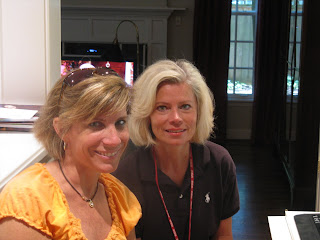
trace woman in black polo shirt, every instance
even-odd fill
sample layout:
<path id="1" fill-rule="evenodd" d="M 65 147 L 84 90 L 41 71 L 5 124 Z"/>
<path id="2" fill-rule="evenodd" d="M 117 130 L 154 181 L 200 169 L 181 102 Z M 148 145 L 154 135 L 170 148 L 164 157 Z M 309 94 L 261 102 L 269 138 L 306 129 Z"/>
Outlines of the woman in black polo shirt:
<path id="1" fill-rule="evenodd" d="M 223 147 L 211 142 L 207 141 L 213 130 L 214 125 L 213 121 L 214 101 L 212 93 L 207 86 L 203 77 L 195 66 L 184 60 L 173 61 L 169 60 L 161 60 L 148 67 L 135 82 L 131 116 L 129 120 L 129 129 L 132 142 L 139 147 L 126 155 L 119 165 L 118 169 L 114 174 L 121 180 L 135 193 L 142 207 L 142 217 L 136 227 L 136 238 L 157 240 L 180 239 L 232 239 L 232 217 L 239 209 L 239 196 L 236 177 L 236 171 L 234 163 L 229 153 Z"/>

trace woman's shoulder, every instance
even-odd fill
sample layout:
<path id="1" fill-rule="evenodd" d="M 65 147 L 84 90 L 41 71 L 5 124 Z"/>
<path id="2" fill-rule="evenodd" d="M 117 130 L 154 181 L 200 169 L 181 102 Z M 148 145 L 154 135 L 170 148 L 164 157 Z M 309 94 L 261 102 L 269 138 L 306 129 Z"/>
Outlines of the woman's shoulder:
<path id="1" fill-rule="evenodd" d="M 141 146 L 137 146 L 129 148 L 128 148 L 121 159 L 121 162 L 126 162 L 139 161 L 144 158 L 147 157 L 151 147 Z"/>
<path id="2" fill-rule="evenodd" d="M 204 145 L 206 147 L 212 152 L 213 152 L 220 155 L 230 155 L 227 149 L 224 147 L 216 143 L 210 141 L 206 141 Z"/>
<path id="3" fill-rule="evenodd" d="M 109 188 L 113 190 L 125 191 L 123 192 L 125 192 L 127 187 L 118 179 L 114 176 L 108 173 L 102 173 L 100 177 L 100 181 L 104 184 L 105 188 Z"/>
<path id="4" fill-rule="evenodd" d="M 150 149 L 145 147 L 135 147 L 135 148 L 128 151 L 125 154 L 121 159 L 119 163 L 118 167 L 115 172 L 111 173 L 118 178 L 122 181 L 127 178 L 131 179 L 131 177 L 136 176 L 137 171 L 139 171 L 139 166 L 141 165 L 145 165 L 145 164 L 148 160 L 150 156 Z M 126 180 L 125 182 L 124 180 L 125 184 L 127 184 Z"/>
<path id="5" fill-rule="evenodd" d="M 0 218 L 9 217 L 17 218 L 47 234 L 51 234 L 48 227 L 42 221 L 52 213 L 51 208 L 57 201 L 58 195 L 55 187 L 59 188 L 54 179 L 46 169 L 43 164 L 38 163 L 27 168 L 12 179 L 3 189 L 0 194 Z"/>
<path id="6" fill-rule="evenodd" d="M 116 224 L 122 227 L 126 233 L 129 233 L 134 227 L 136 225 L 142 214 L 141 207 L 139 202 L 133 193 L 119 180 L 115 177 L 108 173 L 109 174 L 101 174 L 100 180 L 105 187 L 108 198 L 109 206 L 112 214 L 117 216 L 118 221 Z"/>
<path id="7" fill-rule="evenodd" d="M 130 207 L 131 205 L 133 208 L 137 208 L 140 212 L 140 205 L 137 199 L 133 193 L 129 190 L 129 188 L 125 185 L 118 179 L 114 176 L 108 173 L 109 174 L 101 174 L 100 181 L 103 181 L 102 182 L 105 187 L 107 194 L 108 195 L 109 195 L 115 200 L 119 202 L 119 204 L 125 205 Z"/>
<path id="8" fill-rule="evenodd" d="M 37 163 L 27 168 L 18 174 L 9 181 L 6 185 L 3 190 L 3 192 L 12 191 L 18 188 L 19 192 L 24 191 L 28 191 L 31 189 L 38 190 L 42 189 L 44 185 L 48 182 L 52 182 L 53 180 L 52 176 L 50 174 L 46 169 L 42 163 Z"/>
<path id="9" fill-rule="evenodd" d="M 204 158 L 206 159 L 210 159 L 209 161 L 217 166 L 220 166 L 220 168 L 235 168 L 235 165 L 233 160 L 228 150 L 224 147 L 216 143 L 209 141 L 207 141 L 203 146 Z"/>
<path id="10" fill-rule="evenodd" d="M 22 206 L 30 204 L 32 205 L 36 203 L 38 204 L 42 202 L 46 205 L 48 205 L 53 201 L 52 196 L 54 193 L 56 196 L 58 190 L 60 189 L 58 184 L 49 172 L 42 163 L 37 163 L 27 168 L 10 180 L 3 189 L 0 194 L 0 202 L 1 206 L 7 202 L 11 201 L 17 203 Z"/>

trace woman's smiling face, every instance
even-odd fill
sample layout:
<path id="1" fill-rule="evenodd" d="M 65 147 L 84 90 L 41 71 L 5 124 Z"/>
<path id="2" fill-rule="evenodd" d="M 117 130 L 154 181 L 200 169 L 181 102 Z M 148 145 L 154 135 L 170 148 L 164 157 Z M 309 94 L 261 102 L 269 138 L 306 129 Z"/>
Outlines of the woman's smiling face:
<path id="1" fill-rule="evenodd" d="M 188 144 L 194 135 L 196 130 L 197 120 L 197 103 L 196 98 L 190 86 L 186 83 L 165 83 L 160 86 L 157 92 L 155 107 L 150 117 L 153 134 L 155 135 L 157 144 L 181 145 Z"/>
<path id="2" fill-rule="evenodd" d="M 129 134 L 127 124 L 127 114 L 126 109 L 108 116 L 99 116 L 90 122 L 81 121 L 73 124 L 71 128 L 66 135 L 64 139 L 67 145 L 65 153 L 65 159 L 69 158 L 86 168 L 98 172 L 109 173 L 115 171 L 118 165 L 120 158 L 126 147 L 129 139 Z"/>

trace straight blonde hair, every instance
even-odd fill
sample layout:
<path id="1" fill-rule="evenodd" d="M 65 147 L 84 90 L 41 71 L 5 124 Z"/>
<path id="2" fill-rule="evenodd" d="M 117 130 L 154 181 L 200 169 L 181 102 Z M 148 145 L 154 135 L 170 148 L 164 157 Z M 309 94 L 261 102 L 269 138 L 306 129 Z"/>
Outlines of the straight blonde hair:
<path id="1" fill-rule="evenodd" d="M 130 137 L 134 144 L 138 146 L 147 146 L 154 145 L 155 141 L 150 124 L 150 115 L 154 110 L 157 91 L 161 83 L 165 82 L 177 84 L 182 83 L 186 83 L 191 87 L 196 98 L 198 107 L 197 112 L 197 123 L 196 132 L 191 141 L 192 142 L 202 144 L 208 139 L 213 132 L 214 124 L 214 118 L 213 114 L 214 110 L 214 98 L 212 93 L 206 83 L 204 78 L 196 67 L 188 61 L 184 60 L 179 60 L 175 61 L 169 60 L 160 60 L 151 65 L 139 76 L 134 85 L 133 99 L 131 112 L 128 125 L 129 127 Z"/>

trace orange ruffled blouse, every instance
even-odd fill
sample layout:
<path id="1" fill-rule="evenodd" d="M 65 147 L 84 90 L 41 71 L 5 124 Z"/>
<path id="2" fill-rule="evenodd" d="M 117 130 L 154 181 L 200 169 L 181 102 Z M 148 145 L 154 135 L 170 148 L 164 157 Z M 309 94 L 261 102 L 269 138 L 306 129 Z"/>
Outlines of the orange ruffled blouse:
<path id="1" fill-rule="evenodd" d="M 0 194 L 0 220 L 7 217 L 11 217 L 20 220 L 44 233 L 53 239 L 59 239 L 82 240 L 87 239 L 82 231 L 80 219 L 76 218 L 70 211 L 66 198 L 59 185 L 55 179 L 41 163 L 37 163 L 19 174 L 7 184 Z M 132 192 L 123 184 L 117 179 L 110 174 L 101 174 L 99 181 L 104 185 L 113 221 L 111 228 L 106 240 L 111 240 L 115 239 L 119 240 L 124 239 L 136 225 L 141 216 L 141 207 L 138 201 Z"/>

